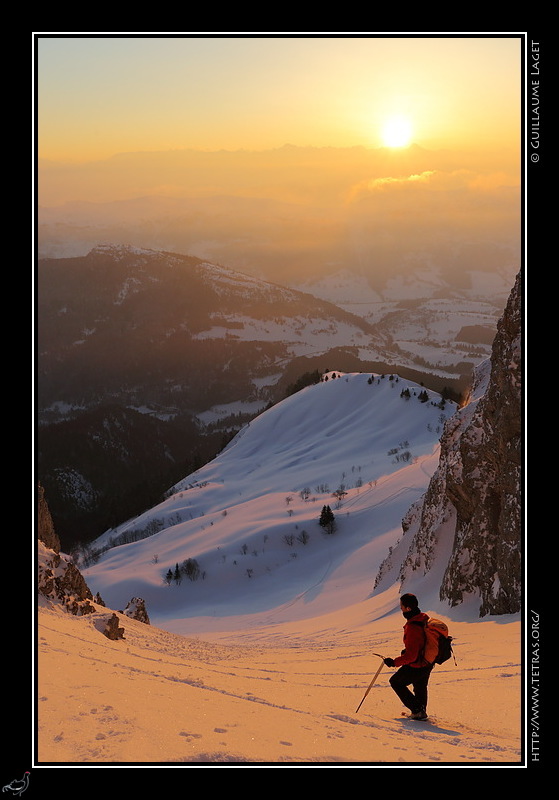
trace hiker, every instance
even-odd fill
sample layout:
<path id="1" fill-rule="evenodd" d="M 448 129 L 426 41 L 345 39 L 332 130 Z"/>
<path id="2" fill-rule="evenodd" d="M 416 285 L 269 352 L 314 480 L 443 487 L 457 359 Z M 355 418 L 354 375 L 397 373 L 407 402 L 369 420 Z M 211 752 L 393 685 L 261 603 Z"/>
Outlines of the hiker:
<path id="1" fill-rule="evenodd" d="M 411 712 L 409 719 L 422 720 L 427 720 L 427 688 L 433 665 L 425 660 L 424 656 L 425 640 L 425 625 L 429 617 L 419 609 L 416 596 L 407 592 L 400 599 L 400 608 L 406 620 L 404 627 L 404 649 L 396 659 L 384 658 L 384 664 L 390 667 L 399 667 L 398 671 L 390 677 L 390 684 L 402 702 Z M 408 689 L 409 684 L 413 686 L 413 692 Z"/>

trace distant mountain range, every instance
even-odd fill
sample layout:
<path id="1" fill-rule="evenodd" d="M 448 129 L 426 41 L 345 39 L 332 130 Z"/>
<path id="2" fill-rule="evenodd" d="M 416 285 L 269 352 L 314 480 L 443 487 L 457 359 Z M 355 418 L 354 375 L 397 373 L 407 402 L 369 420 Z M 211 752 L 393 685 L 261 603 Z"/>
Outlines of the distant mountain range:
<path id="1" fill-rule="evenodd" d="M 219 403 L 264 399 L 265 404 L 272 395 L 261 389 L 277 383 L 287 364 L 297 358 L 321 356 L 339 347 L 363 349 L 371 360 L 384 357 L 382 337 L 377 336 L 371 324 L 329 302 L 192 257 L 120 246 L 99 246 L 82 258 L 40 260 L 38 272 L 38 319 L 39 410 L 42 419 L 61 417 L 65 405 L 83 408 L 113 400 L 165 417 L 197 413 Z"/>
<path id="2" fill-rule="evenodd" d="M 83 256 L 102 241 L 191 255 L 284 285 L 292 285 L 312 277 L 313 281 L 346 269 L 364 275 L 378 292 L 397 275 L 407 277 L 421 270 L 436 269 L 446 286 L 458 289 L 469 288 L 471 273 L 509 273 L 507 291 L 513 283 L 522 252 L 521 188 L 517 154 L 503 149 L 484 165 L 474 152 L 424 149 L 415 145 L 403 149 L 355 147 L 351 148 L 287 146 L 268 151 L 205 151 L 185 150 L 127 153 L 84 164 L 38 162 L 37 238 L 39 257 Z"/>
<path id="3" fill-rule="evenodd" d="M 487 356 L 496 309 L 489 301 L 484 309 L 463 295 L 453 301 L 429 298 L 423 305 L 404 299 L 385 300 L 361 293 L 368 306 L 340 305 L 310 293 L 265 281 L 195 257 L 108 243 L 94 248 L 84 257 L 39 260 L 37 279 L 37 359 L 38 469 L 61 540 L 66 544 L 79 537 L 87 542 L 102 530 L 149 505 L 177 478 L 213 457 L 247 420 L 294 389 L 313 381 L 329 369 L 385 372 L 395 368 L 411 379 L 458 398 L 468 385 L 474 364 Z M 470 320 L 485 334 L 487 342 L 463 343 L 441 368 L 423 356 L 425 346 L 440 354 L 441 320 L 451 317 L 454 323 L 444 325 L 445 337 L 453 336 Z M 417 346 L 402 346 L 408 338 L 411 320 Z"/>
<path id="4" fill-rule="evenodd" d="M 38 469 L 61 540 L 88 539 L 116 521 L 115 514 L 127 515 L 145 507 L 182 474 L 213 457 L 243 422 L 285 393 L 305 370 L 294 365 L 299 359 L 320 358 L 332 350 L 364 344 L 372 357 L 380 358 L 382 344 L 369 323 L 325 301 L 297 291 L 265 282 L 196 258 L 129 247 L 99 246 L 82 258 L 40 260 L 37 281 L 37 353 Z M 205 418 L 213 407 L 221 410 Z"/>

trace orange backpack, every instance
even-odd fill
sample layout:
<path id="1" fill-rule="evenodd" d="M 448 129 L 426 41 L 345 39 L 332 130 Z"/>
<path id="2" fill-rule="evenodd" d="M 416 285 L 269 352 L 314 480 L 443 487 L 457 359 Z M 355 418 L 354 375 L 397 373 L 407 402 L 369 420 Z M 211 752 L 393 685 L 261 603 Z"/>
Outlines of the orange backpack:
<path id="1" fill-rule="evenodd" d="M 442 621 L 435 618 L 429 617 L 426 623 L 424 623 L 425 643 L 423 654 L 425 660 L 432 664 L 442 664 L 452 657 L 454 657 L 452 646 L 453 637 L 449 635 L 448 626 Z M 455 664 L 457 660 L 454 658 Z"/>

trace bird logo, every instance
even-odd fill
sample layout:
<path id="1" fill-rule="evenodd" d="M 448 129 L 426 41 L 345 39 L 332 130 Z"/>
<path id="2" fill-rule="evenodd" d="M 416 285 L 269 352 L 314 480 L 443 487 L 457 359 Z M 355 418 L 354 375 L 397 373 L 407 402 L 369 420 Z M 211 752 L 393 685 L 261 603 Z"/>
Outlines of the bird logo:
<path id="1" fill-rule="evenodd" d="M 13 793 L 13 796 L 19 796 L 28 788 L 30 772 L 26 771 L 23 776 L 22 780 L 14 780 L 10 783 L 3 786 L 2 790 L 3 792 L 10 791 Z"/>

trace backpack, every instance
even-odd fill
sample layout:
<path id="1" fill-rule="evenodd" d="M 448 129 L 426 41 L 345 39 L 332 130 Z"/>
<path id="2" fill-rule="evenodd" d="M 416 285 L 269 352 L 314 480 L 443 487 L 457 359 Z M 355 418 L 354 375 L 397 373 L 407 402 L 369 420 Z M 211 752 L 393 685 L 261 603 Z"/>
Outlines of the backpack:
<path id="1" fill-rule="evenodd" d="M 425 660 L 432 664 L 442 664 L 454 656 L 452 648 L 452 641 L 453 637 L 449 635 L 448 626 L 442 621 L 438 619 L 430 617 L 424 625 L 425 639 L 425 644 L 423 654 Z M 454 658 L 455 664 L 457 660 Z"/>

